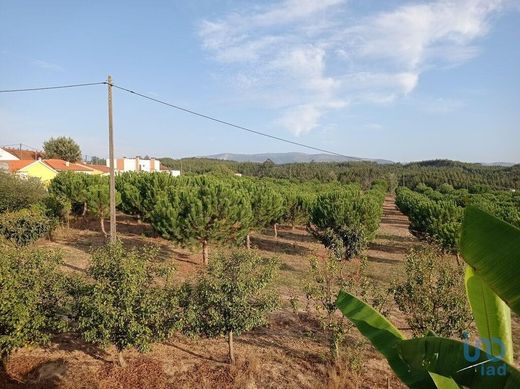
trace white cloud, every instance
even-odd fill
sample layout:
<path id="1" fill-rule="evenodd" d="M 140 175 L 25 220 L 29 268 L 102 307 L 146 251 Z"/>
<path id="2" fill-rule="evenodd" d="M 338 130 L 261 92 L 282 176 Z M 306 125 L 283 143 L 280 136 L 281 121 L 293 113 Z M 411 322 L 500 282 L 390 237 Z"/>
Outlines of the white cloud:
<path id="1" fill-rule="evenodd" d="M 64 68 L 62 66 L 49 62 L 39 59 L 35 59 L 34 61 L 33 59 L 33 64 L 38 67 L 46 70 L 57 71 L 62 72 L 60 71 L 64 71 Z"/>
<path id="2" fill-rule="evenodd" d="M 342 0 L 287 0 L 230 13 L 220 19 L 202 21 L 199 27 L 199 35 L 205 49 L 233 75 L 231 79 L 246 97 L 261 101 L 272 100 L 272 106 L 280 111 L 279 124 L 298 135 L 304 134 L 319 126 L 322 118 L 328 111 L 341 108 L 351 103 L 387 104 L 411 93 L 418 86 L 422 72 L 440 66 L 455 66 L 476 56 L 479 52 L 476 40 L 489 32 L 492 16 L 504 6 L 502 0 L 442 0 L 403 5 L 360 18 L 352 14 L 347 2 Z"/>

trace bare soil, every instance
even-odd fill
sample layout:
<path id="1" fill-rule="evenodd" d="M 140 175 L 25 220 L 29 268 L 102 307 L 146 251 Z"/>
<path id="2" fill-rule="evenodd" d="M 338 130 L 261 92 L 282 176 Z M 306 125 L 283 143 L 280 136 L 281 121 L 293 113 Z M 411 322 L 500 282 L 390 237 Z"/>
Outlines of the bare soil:
<path id="1" fill-rule="evenodd" d="M 365 365 L 358 375 L 336 370 L 327 361 L 327 342 L 315 319 L 304 311 L 304 295 L 301 285 L 309 266 L 309 258 L 326 256 L 326 250 L 302 228 L 280 227 L 277 240 L 269 229 L 252 235 L 251 243 L 263 256 L 277 256 L 282 264 L 277 287 L 282 301 L 281 308 L 271 316 L 268 326 L 255 329 L 236 338 L 237 365 L 231 367 L 227 362 L 227 345 L 225 339 L 193 339 L 175 335 L 166 342 L 154 345 L 149 353 L 143 354 L 133 351 L 124 352 L 129 365 L 123 369 L 118 367 L 115 349 L 101 350 L 69 335 L 59 335 L 45 347 L 23 348 L 12 354 L 7 365 L 8 376 L 0 377 L 0 388 L 252 388 L 350 388 L 402 387 L 385 360 L 371 347 L 367 352 Z M 384 215 L 376 238 L 367 251 L 368 275 L 383 285 L 389 286 L 391 281 L 403 277 L 403 261 L 408 250 L 420 243 L 408 232 L 408 219 L 396 208 L 393 197 L 386 197 L 384 205 Z M 160 259 L 175 268 L 175 277 L 180 280 L 192 277 L 202 268 L 202 253 L 179 248 L 153 234 L 149 225 L 137 223 L 131 216 L 119 215 L 118 232 L 124 244 L 130 247 L 154 244 L 160 248 Z M 52 241 L 39 242 L 40 246 L 60 248 L 63 252 L 65 262 L 63 270 L 69 272 L 84 272 L 89 263 L 89 254 L 92 249 L 106 243 L 96 220 L 89 221 L 79 220 L 69 229 L 60 230 Z M 389 318 L 406 332 L 406 323 L 395 307 L 391 306 Z M 298 299 L 303 305 L 295 310 L 290 299 Z M 210 256 L 217 251 L 225 248 L 211 247 Z"/>

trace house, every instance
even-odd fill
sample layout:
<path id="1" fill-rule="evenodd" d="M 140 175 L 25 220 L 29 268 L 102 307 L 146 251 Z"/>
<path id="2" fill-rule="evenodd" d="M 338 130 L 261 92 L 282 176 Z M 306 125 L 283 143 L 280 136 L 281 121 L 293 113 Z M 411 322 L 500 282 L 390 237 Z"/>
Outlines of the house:
<path id="1" fill-rule="evenodd" d="M 127 158 L 125 157 L 121 159 L 116 159 L 114 165 L 116 172 L 128 172 L 132 171 L 137 172 L 157 172 L 161 171 L 161 165 L 160 161 L 153 158 L 147 159 L 142 159 L 138 157 L 134 158 Z M 108 168 L 111 160 L 107 160 L 107 166 Z"/>
<path id="2" fill-rule="evenodd" d="M 49 159 L 43 160 L 39 159 L 37 160 L 17 160 L 2 162 L 2 164 L 7 164 L 7 171 L 23 177 L 35 177 L 40 179 L 43 183 L 47 183 L 55 177 L 60 172 L 69 171 L 86 174 L 106 174 L 106 172 L 100 168 L 95 168 L 85 164 L 79 163 L 73 163 L 58 159 Z"/>
<path id="3" fill-rule="evenodd" d="M 21 159 L 17 157 L 17 156 L 10 152 L 5 148 L 0 148 L 0 161 L 7 161 L 18 160 Z"/>
<path id="4" fill-rule="evenodd" d="M 89 167 L 87 165 L 80 163 L 74 163 L 66 161 L 59 159 L 44 159 L 43 162 L 58 172 L 66 171 L 70 171 L 83 173 L 88 174 L 96 174 L 94 169 Z"/>
<path id="5" fill-rule="evenodd" d="M 104 175 L 105 176 L 110 174 L 110 169 L 108 166 L 95 164 L 82 164 L 88 168 L 92 169 L 94 171 L 90 174 L 100 175 Z"/>
<path id="6" fill-rule="evenodd" d="M 40 179 L 43 183 L 47 183 L 56 176 L 58 172 L 50 166 L 41 160 L 15 160 L 11 161 L 7 161 L 7 170 L 12 173 L 16 174 L 23 177 L 35 177 Z"/>
<path id="7" fill-rule="evenodd" d="M 4 150 L 10 154 L 16 157 L 16 159 L 21 160 L 36 160 L 42 158 L 43 158 L 43 153 L 35 150 L 30 150 L 5 147 Z"/>

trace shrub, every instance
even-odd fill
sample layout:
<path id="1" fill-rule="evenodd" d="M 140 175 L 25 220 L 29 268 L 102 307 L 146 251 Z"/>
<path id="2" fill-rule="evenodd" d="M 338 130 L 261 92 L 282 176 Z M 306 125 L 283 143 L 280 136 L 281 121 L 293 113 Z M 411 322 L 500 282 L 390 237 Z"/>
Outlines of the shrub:
<path id="1" fill-rule="evenodd" d="M 423 336 L 429 329 L 438 335 L 448 337 L 456 335 L 462 337 L 463 332 L 470 325 L 471 315 L 465 294 L 463 269 L 456 265 L 436 249 L 431 247 L 425 247 L 418 250 L 412 250 L 406 258 L 406 279 L 401 283 L 396 284 L 392 287 L 395 302 L 404 315 L 415 336 Z"/>
<path id="2" fill-rule="evenodd" d="M 233 343 L 233 336 L 249 330 L 266 322 L 267 316 L 277 305 L 276 294 L 270 288 L 279 264 L 273 259 L 265 259 L 248 250 L 236 250 L 228 254 L 220 254 L 215 257 L 201 276 L 193 283 L 187 283 L 182 287 L 180 301 L 184 311 L 184 316 L 182 328 L 185 333 L 202 335 L 212 337 L 223 335 L 228 335 L 229 357 L 231 363 L 235 363 Z"/>
<path id="3" fill-rule="evenodd" d="M 29 244 L 44 236 L 48 236 L 57 225 L 54 221 L 43 214 L 42 210 L 35 207 L 28 209 L 24 209 L 13 212 L 7 212 L 3 214 L 0 220 L 0 235 L 19 246 L 24 246 Z"/>
<path id="4" fill-rule="evenodd" d="M 44 187 L 39 179 L 35 178 L 22 178 L 13 174 L 0 172 L 0 212 L 15 211 L 25 208 L 37 203 L 45 196 L 46 192 Z"/>
<path id="5" fill-rule="evenodd" d="M 73 293 L 76 297 L 73 311 L 75 327 L 86 341 L 102 345 L 114 344 L 119 354 L 119 361 L 122 366 L 126 365 L 123 355 L 123 350 L 133 347 L 140 351 L 145 351 L 151 342 L 164 338 L 171 327 L 174 312 L 169 304 L 174 301 L 166 297 L 167 289 L 154 286 L 155 270 L 150 263 L 156 255 L 156 251 L 148 249 L 136 250 L 125 250 L 120 242 L 101 247 L 93 253 L 91 265 L 88 270 L 88 275 L 92 278 L 92 282 L 78 284 Z"/>
<path id="6" fill-rule="evenodd" d="M 28 344 L 35 344 L 47 341 L 51 333 L 64 329 L 66 325 L 62 319 L 66 300 L 64 281 L 57 268 L 61 261 L 61 256 L 59 252 L 40 249 L 14 247 L 10 245 L 0 244 L 0 356 L 4 363 L 6 358 L 14 349 L 22 347 Z"/>

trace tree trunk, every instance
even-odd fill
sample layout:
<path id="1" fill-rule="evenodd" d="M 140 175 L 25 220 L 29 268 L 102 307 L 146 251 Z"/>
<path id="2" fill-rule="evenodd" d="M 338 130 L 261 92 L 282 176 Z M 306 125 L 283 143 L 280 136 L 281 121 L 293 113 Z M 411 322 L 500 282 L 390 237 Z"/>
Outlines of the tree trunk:
<path id="1" fill-rule="evenodd" d="M 121 367 L 124 368 L 128 365 L 127 364 L 125 360 L 123 355 L 123 351 L 122 350 L 118 352 L 118 361 Z"/>
<path id="2" fill-rule="evenodd" d="M 277 238 L 278 238 L 278 236 L 277 223 L 274 223 L 273 230 L 274 228 L 274 237 Z"/>
<path id="3" fill-rule="evenodd" d="M 456 255 L 457 264 L 460 266 L 461 264 L 459 252 L 457 252 Z"/>
<path id="4" fill-rule="evenodd" d="M 251 247 L 250 238 L 250 234 L 247 234 L 246 237 L 246 245 L 247 249 L 250 249 Z"/>
<path id="5" fill-rule="evenodd" d="M 83 205 L 83 209 L 82 216 L 84 217 L 86 215 L 87 211 L 87 202 L 84 202 Z"/>
<path id="6" fill-rule="evenodd" d="M 70 227 L 70 212 L 66 214 L 66 226 L 68 230 Z"/>
<path id="7" fill-rule="evenodd" d="M 100 222 L 101 230 L 103 233 L 106 238 L 107 236 L 107 234 L 105 228 L 104 222 L 104 218 L 100 218 Z"/>
<path id="8" fill-rule="evenodd" d="M 208 264 L 208 246 L 207 241 L 204 240 L 202 243 L 202 245 L 203 253 L 202 251 L 203 257 L 203 264 L 206 265 Z"/>
<path id="9" fill-rule="evenodd" d="M 234 365 L 235 363 L 234 349 L 233 342 L 233 331 L 229 331 L 228 336 L 229 355 L 229 358 L 230 364 Z"/>

